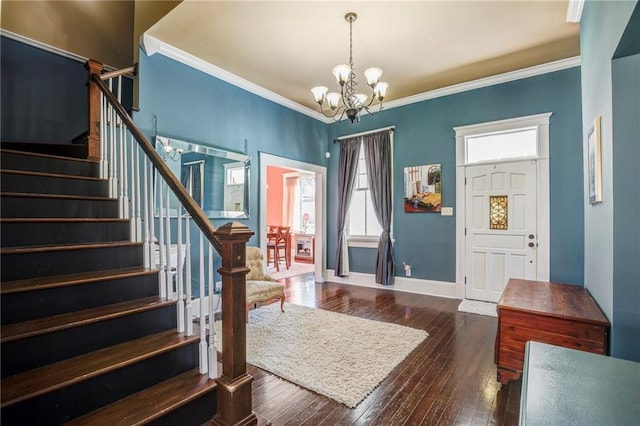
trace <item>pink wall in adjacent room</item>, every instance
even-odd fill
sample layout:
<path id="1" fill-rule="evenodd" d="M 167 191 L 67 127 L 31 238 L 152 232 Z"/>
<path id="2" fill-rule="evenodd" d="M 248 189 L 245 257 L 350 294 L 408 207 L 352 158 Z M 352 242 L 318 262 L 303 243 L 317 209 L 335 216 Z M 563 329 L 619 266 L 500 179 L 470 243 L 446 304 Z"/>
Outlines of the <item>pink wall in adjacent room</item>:
<path id="1" fill-rule="evenodd" d="M 266 202 L 267 214 L 267 225 L 272 226 L 282 226 L 283 214 L 283 174 L 293 172 L 293 170 L 278 167 L 268 166 L 267 169 L 267 198 Z"/>

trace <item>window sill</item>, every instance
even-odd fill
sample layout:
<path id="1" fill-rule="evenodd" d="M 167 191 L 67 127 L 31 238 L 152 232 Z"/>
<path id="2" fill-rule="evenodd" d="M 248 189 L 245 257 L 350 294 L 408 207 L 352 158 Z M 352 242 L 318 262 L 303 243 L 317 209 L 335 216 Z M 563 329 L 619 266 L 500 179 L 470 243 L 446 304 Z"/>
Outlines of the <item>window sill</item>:
<path id="1" fill-rule="evenodd" d="M 378 245 L 378 237 L 348 237 L 348 247 L 367 248 L 373 248 L 377 249 Z"/>
<path id="2" fill-rule="evenodd" d="M 372 248 L 377 249 L 378 247 L 379 237 L 365 237 L 359 236 L 361 237 L 349 237 L 347 241 L 348 247 L 367 248 Z M 391 240 L 393 244 L 395 244 L 395 240 L 393 237 Z"/>

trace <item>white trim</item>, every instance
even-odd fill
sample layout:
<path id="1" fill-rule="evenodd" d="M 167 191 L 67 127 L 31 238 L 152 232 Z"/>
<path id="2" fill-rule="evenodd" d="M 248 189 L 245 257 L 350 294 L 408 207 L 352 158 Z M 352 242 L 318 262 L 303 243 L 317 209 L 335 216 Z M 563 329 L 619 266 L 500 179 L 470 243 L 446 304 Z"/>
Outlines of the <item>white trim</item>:
<path id="1" fill-rule="evenodd" d="M 4 29 L 0 29 L 0 36 L 4 36 L 8 38 L 39 49 L 76 61 L 82 63 L 87 62 L 89 58 L 84 57 L 57 47 L 44 43 Z M 106 71 L 113 71 L 118 68 L 104 64 L 102 68 Z"/>
<path id="2" fill-rule="evenodd" d="M 549 281 L 550 271 L 550 205 L 549 194 L 550 190 L 549 167 L 549 123 L 552 112 L 457 127 L 453 128 L 456 133 L 456 207 L 459 213 L 456 217 L 456 277 L 456 294 L 458 298 L 464 299 L 466 290 L 465 281 L 466 264 L 465 260 L 466 246 L 465 229 L 466 217 L 465 170 L 466 166 L 465 143 L 466 136 L 479 133 L 496 132 L 513 129 L 520 127 L 538 127 L 538 156 L 536 160 L 537 168 L 537 202 L 538 206 L 537 227 L 538 254 L 537 259 L 537 279 L 541 281 Z M 513 158 L 504 161 L 518 161 L 522 159 Z M 475 163 L 468 166 L 478 165 Z"/>
<path id="3" fill-rule="evenodd" d="M 271 101 L 330 125 L 334 121 L 331 117 L 327 117 L 317 111 L 304 106 L 255 84 L 155 38 L 144 33 L 140 40 L 140 44 L 148 56 L 158 53 L 250 92 Z M 390 109 L 428 100 L 476 89 L 575 67 L 582 65 L 580 57 L 576 56 L 501 74 L 476 80 L 462 83 L 383 103 L 383 110 Z"/>
<path id="4" fill-rule="evenodd" d="M 579 56 L 564 59 L 523 69 L 500 74 L 476 80 L 465 82 L 450 86 L 395 100 L 384 103 L 384 110 L 403 106 L 423 101 L 442 97 L 467 91 L 491 86 L 553 72 L 576 67 L 581 65 L 581 60 Z"/>
<path id="5" fill-rule="evenodd" d="M 572 23 L 580 23 L 581 17 L 583 11 L 585 0 L 569 0 L 567 10 L 566 21 Z"/>
<path id="6" fill-rule="evenodd" d="M 286 98 L 214 65 L 184 51 L 170 45 L 145 33 L 141 38 L 141 45 L 148 57 L 157 53 L 217 78 L 256 95 L 313 118 L 326 123 L 330 122 L 321 113 L 303 106 Z"/>
<path id="7" fill-rule="evenodd" d="M 325 205 L 327 198 L 326 184 L 327 180 L 327 172 L 326 167 L 303 162 L 269 154 L 263 152 L 259 152 L 260 183 L 259 184 L 259 230 L 261 228 L 259 245 L 264 254 L 266 250 L 267 209 L 266 205 L 267 195 L 267 166 L 272 166 L 292 169 L 315 173 L 315 184 L 316 188 L 315 207 L 316 220 L 315 227 L 314 253 L 315 259 L 314 266 L 315 282 L 323 282 L 326 275 L 326 252 L 325 248 L 326 232 L 326 210 Z"/>
<path id="8" fill-rule="evenodd" d="M 378 247 L 379 237 L 374 237 L 352 236 L 347 236 L 347 243 L 348 247 L 366 248 L 370 248 L 377 249 Z"/>
<path id="9" fill-rule="evenodd" d="M 338 277 L 334 275 L 336 271 L 328 269 L 326 281 L 337 283 L 361 286 L 379 289 L 396 291 L 448 298 L 457 298 L 455 283 L 439 281 L 401 277 L 395 276 L 395 285 L 384 286 L 375 282 L 375 274 L 351 272 L 349 276 L 345 277 Z"/>

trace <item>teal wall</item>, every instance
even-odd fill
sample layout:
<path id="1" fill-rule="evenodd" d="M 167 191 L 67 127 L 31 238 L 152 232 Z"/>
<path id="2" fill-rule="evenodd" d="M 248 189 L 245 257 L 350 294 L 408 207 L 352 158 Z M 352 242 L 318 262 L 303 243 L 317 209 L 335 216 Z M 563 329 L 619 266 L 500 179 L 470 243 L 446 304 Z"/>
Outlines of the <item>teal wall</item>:
<path id="1" fill-rule="evenodd" d="M 314 164 L 324 164 L 328 133 L 327 125 L 323 123 L 260 97 L 199 71 L 158 54 L 148 57 L 141 49 L 139 65 L 139 111 L 134 116 L 136 123 L 151 141 L 153 134 L 153 114 L 157 117 L 158 134 L 181 140 L 243 153 L 246 140 L 249 155 L 252 159 L 250 182 L 249 219 L 239 220 L 257 233 L 249 243 L 257 246 L 259 235 L 258 215 L 259 174 L 258 153 L 262 152 Z M 217 220 L 213 223 L 218 227 L 228 220 Z"/>
<path id="2" fill-rule="evenodd" d="M 583 285 L 583 217 L 580 71 L 578 67 L 443 97 L 388 110 L 373 116 L 363 116 L 359 124 L 343 122 L 330 125 L 330 138 L 393 125 L 396 129 L 394 135 L 394 205 L 393 232 L 395 239 L 397 275 L 403 274 L 402 261 L 412 264 L 412 277 L 436 281 L 455 282 L 455 259 L 456 253 L 455 216 L 445 217 L 438 214 L 410 214 L 403 211 L 403 167 L 436 163 L 442 164 L 442 186 L 443 206 L 453 206 L 456 215 L 455 133 L 453 127 L 549 112 L 553 113 L 550 120 L 550 278 L 554 281 Z M 333 269 L 336 233 L 338 145 L 330 143 L 332 152 L 328 169 L 328 267 Z M 375 265 L 375 254 L 371 248 L 350 248 L 350 267 L 352 271 L 373 273 Z"/>
<path id="3" fill-rule="evenodd" d="M 596 116 L 602 116 L 601 124 L 603 202 L 591 206 L 585 202 L 585 285 L 594 297 L 612 324 L 611 352 L 613 356 L 640 361 L 640 353 L 637 342 L 640 336 L 639 294 L 640 278 L 638 266 L 637 204 L 633 204 L 638 195 L 640 185 L 637 179 L 637 170 L 623 177 L 622 173 L 630 167 L 627 161 L 632 161 L 636 170 L 638 162 L 638 120 L 637 105 L 639 94 L 637 90 L 637 73 L 634 80 L 629 78 L 637 67 L 633 58 L 629 58 L 628 63 L 621 59 L 616 69 L 615 80 L 618 85 L 615 100 L 625 106 L 621 109 L 614 109 L 614 78 L 612 61 L 627 29 L 636 28 L 640 23 L 637 11 L 638 3 L 634 1 L 588 1 L 585 6 L 581 22 L 582 90 L 583 130 L 585 134 Z M 626 107 L 637 112 L 631 119 L 624 120 L 625 115 L 619 115 Z M 630 44 L 637 47 L 640 43 L 637 36 Z M 636 209 L 635 224 L 633 212 L 624 209 Z M 636 254 L 632 259 L 623 255 L 627 252 L 631 255 Z M 618 217 L 622 219 L 622 223 L 617 222 Z"/>

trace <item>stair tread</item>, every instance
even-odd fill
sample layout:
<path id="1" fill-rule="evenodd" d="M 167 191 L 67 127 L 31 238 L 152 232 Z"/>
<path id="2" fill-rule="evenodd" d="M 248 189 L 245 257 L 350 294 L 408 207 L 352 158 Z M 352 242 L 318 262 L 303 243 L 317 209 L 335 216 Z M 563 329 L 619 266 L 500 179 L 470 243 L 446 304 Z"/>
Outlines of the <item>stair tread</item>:
<path id="1" fill-rule="evenodd" d="M 0 288 L 0 295 L 4 295 L 28 291 L 32 291 L 65 286 L 78 285 L 93 282 L 140 275 L 155 274 L 159 273 L 157 269 L 150 269 L 143 267 L 131 267 L 118 269 L 86 272 L 81 273 L 61 275 L 2 282 Z"/>
<path id="2" fill-rule="evenodd" d="M 0 254 L 10 254 L 31 253 L 40 252 L 59 251 L 78 250 L 95 249 L 113 247 L 140 246 L 144 244 L 140 242 L 132 242 L 129 240 L 123 240 L 121 241 L 94 243 L 80 243 L 47 245 L 27 246 L 23 246 L 3 248 L 0 249 Z"/>
<path id="3" fill-rule="evenodd" d="M 200 374 L 196 368 L 165 381 L 78 418 L 67 423 L 64 425 L 102 425 L 106 426 L 127 425 L 139 425 L 148 423 L 188 403 L 203 394 L 214 390 L 217 386 L 215 380 L 211 379 L 205 374 Z"/>
<path id="4" fill-rule="evenodd" d="M 52 194 L 31 193 L 15 192 L 1 192 L 0 197 L 32 198 L 42 198 L 57 199 L 80 200 L 107 201 L 113 201 L 117 202 L 117 198 L 108 197 L 92 196 L 74 195 Z"/>
<path id="5" fill-rule="evenodd" d="M 11 376 L 2 379 L 2 392 L 0 396 L 0 407 L 4 408 L 20 402 L 115 370 L 188 344 L 198 341 L 200 337 L 194 324 L 194 333 L 191 337 L 173 330 L 168 330 L 89 353 L 70 358 Z"/>
<path id="6" fill-rule="evenodd" d="M 152 296 L 144 298 L 63 314 L 7 325 L 0 327 L 1 343 L 5 343 L 17 340 L 89 324 L 157 308 L 177 303 L 174 300 L 162 299 L 157 296 Z"/>
<path id="7" fill-rule="evenodd" d="M 47 177 L 57 178 L 78 180 L 82 180 L 94 182 L 107 182 L 107 180 L 102 178 L 85 176 L 65 174 L 53 173 L 30 171 L 22 170 L 4 169 L 0 169 L 0 173 L 30 176 Z"/>
<path id="8" fill-rule="evenodd" d="M 11 149 L 3 148 L 0 149 L 0 153 L 9 153 L 22 155 L 29 156 L 41 157 L 54 159 L 75 161 L 79 162 L 90 163 L 98 163 L 98 161 L 66 156 L 39 153 L 35 152 L 26 151 Z"/>

